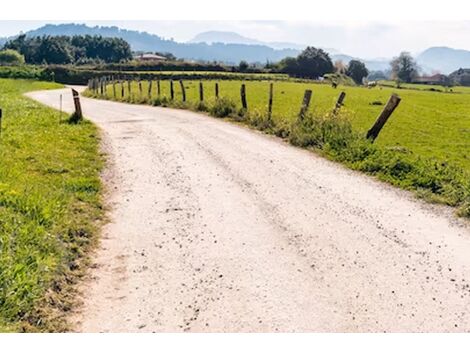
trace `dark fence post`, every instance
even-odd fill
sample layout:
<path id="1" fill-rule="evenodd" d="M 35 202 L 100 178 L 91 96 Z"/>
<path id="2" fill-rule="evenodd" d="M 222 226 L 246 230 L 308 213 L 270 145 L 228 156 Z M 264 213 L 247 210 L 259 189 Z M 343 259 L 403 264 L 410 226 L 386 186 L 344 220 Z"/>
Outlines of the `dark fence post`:
<path id="1" fill-rule="evenodd" d="M 218 82 L 215 82 L 215 98 L 218 99 L 219 97 L 219 87 Z"/>
<path id="2" fill-rule="evenodd" d="M 312 94 L 312 90 L 305 90 L 301 108 L 299 114 L 300 121 L 301 120 L 303 120 L 308 109 L 310 104 Z"/>
<path id="3" fill-rule="evenodd" d="M 204 92 L 203 85 L 202 81 L 200 82 L 199 83 L 199 97 L 201 102 L 205 101 L 204 100 Z"/>
<path id="4" fill-rule="evenodd" d="M 72 93 L 74 102 L 75 112 L 76 118 L 77 120 L 81 120 L 83 118 L 80 100 L 79 94 L 76 90 L 72 89 Z"/>
<path id="5" fill-rule="evenodd" d="M 161 91 L 160 80 L 157 80 L 157 94 L 159 98 L 161 94 Z"/>
<path id="6" fill-rule="evenodd" d="M 170 99 L 173 100 L 174 100 L 174 91 L 173 80 L 170 80 Z"/>
<path id="7" fill-rule="evenodd" d="M 335 105 L 335 107 L 333 111 L 333 115 L 336 115 L 339 111 L 340 109 L 343 105 L 344 100 L 346 95 L 345 91 L 341 92 L 339 96 Z"/>
<path id="8" fill-rule="evenodd" d="M 148 96 L 150 100 L 152 96 L 152 82 L 154 81 L 150 80 L 148 82 Z"/>
<path id="9" fill-rule="evenodd" d="M 385 107 L 370 130 L 367 133 L 366 138 L 371 140 L 373 143 L 378 136 L 381 130 L 387 121 L 401 101 L 401 98 L 395 93 L 391 95 L 391 96 Z"/>
<path id="10" fill-rule="evenodd" d="M 128 96 L 130 100 L 131 98 L 131 89 L 132 83 L 129 77 L 127 82 L 128 88 Z"/>
<path id="11" fill-rule="evenodd" d="M 272 114 L 273 98 L 273 83 L 270 83 L 269 92 L 268 112 L 268 119 L 271 119 Z"/>
<path id="12" fill-rule="evenodd" d="M 121 99 L 124 99 L 125 93 L 124 82 L 125 81 L 121 80 Z"/>
<path id="13" fill-rule="evenodd" d="M 241 87 L 240 91 L 241 97 L 242 108 L 245 110 L 247 110 L 246 90 L 246 88 L 245 84 L 242 84 Z"/>
<path id="14" fill-rule="evenodd" d="M 113 94 L 115 100 L 117 96 L 116 89 L 116 83 L 113 79 L 112 86 L 113 84 Z"/>
<path id="15" fill-rule="evenodd" d="M 186 100 L 186 94 L 183 80 L 179 80 L 180 85 L 182 94 L 182 101 L 185 102 Z"/>
<path id="16" fill-rule="evenodd" d="M 142 82 L 139 78 L 138 84 L 139 88 L 139 97 L 142 98 L 143 91 L 142 86 Z"/>

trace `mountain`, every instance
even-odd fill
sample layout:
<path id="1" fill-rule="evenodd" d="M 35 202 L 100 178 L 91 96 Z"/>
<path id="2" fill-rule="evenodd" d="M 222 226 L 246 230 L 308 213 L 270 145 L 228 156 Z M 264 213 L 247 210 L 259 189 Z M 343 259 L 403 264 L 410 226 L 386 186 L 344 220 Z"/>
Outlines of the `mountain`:
<path id="1" fill-rule="evenodd" d="M 189 43 L 205 43 L 209 44 L 216 43 L 222 43 L 256 45 L 265 45 L 261 41 L 245 37 L 235 32 L 221 31 L 208 31 L 197 34 L 194 38 L 189 41 Z"/>
<path id="2" fill-rule="evenodd" d="M 426 71 L 438 71 L 444 74 L 448 74 L 460 68 L 470 68 L 470 51 L 459 49 L 455 49 L 447 47 L 431 47 L 420 54 L 416 57 L 417 63 Z"/>
<path id="3" fill-rule="evenodd" d="M 225 44 L 223 43 L 182 43 L 166 39 L 156 35 L 138 31 L 122 29 L 114 26 L 109 27 L 98 26 L 92 27 L 82 24 L 63 24 L 55 25 L 49 24 L 34 30 L 25 33 L 28 36 L 59 35 L 100 35 L 106 37 L 118 37 L 126 40 L 134 51 L 169 52 L 179 58 L 183 58 L 188 60 L 205 61 L 220 61 L 231 64 L 238 64 L 242 59 L 251 63 L 264 63 L 267 61 L 276 62 L 288 56 L 296 56 L 299 51 L 294 49 L 274 49 L 268 46 L 259 44 L 253 45 L 234 43 Z"/>
<path id="4" fill-rule="evenodd" d="M 214 43 L 237 44 L 257 45 L 261 45 L 270 47 L 277 50 L 290 49 L 303 50 L 308 45 L 295 43 L 285 42 L 265 42 L 243 36 L 235 32 L 223 31 L 208 31 L 197 34 L 194 38 L 189 41 L 189 43 L 205 43 L 209 44 Z"/>

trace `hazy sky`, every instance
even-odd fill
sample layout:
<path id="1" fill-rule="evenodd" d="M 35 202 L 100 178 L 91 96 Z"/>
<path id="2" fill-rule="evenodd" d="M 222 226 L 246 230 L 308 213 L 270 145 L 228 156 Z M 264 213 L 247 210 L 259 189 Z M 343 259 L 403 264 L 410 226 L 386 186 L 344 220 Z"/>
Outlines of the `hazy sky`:
<path id="1" fill-rule="evenodd" d="M 364 58 L 391 57 L 404 50 L 417 53 L 431 46 L 446 46 L 470 50 L 470 21 L 429 21 L 377 22 L 353 21 L 349 22 L 287 21 L 72 21 L 78 23 L 85 23 L 89 25 L 114 25 L 124 28 L 145 31 L 178 41 L 187 41 L 200 32 L 211 30 L 234 31 L 245 36 L 264 41 L 284 41 L 336 49 L 343 53 Z M 39 27 L 47 23 L 70 23 L 71 21 L 18 21 L 0 21 L 0 36 L 8 36 Z"/>

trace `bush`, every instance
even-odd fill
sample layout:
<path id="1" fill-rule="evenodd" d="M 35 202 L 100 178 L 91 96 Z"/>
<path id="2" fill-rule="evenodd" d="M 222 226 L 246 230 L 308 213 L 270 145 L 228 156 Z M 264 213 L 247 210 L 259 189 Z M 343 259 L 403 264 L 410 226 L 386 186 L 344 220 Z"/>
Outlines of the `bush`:
<path id="1" fill-rule="evenodd" d="M 226 117 L 235 114 L 237 110 L 236 105 L 233 101 L 227 98 L 224 97 L 222 98 L 217 99 L 215 103 L 210 110 L 211 114 L 217 117 Z"/>
<path id="2" fill-rule="evenodd" d="M 10 49 L 5 49 L 7 50 L 1 50 L 0 53 L 0 65 L 11 65 L 13 66 L 18 65 L 22 65 L 25 63 L 25 59 L 23 55 L 21 55 L 18 51 Z"/>

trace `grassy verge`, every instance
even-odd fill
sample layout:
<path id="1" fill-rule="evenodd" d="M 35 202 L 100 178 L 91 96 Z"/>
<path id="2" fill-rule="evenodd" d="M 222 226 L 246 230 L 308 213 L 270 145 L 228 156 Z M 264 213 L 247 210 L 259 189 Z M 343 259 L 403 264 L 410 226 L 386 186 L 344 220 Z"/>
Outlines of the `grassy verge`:
<path id="1" fill-rule="evenodd" d="M 58 84 L 27 81 L 0 79 L 0 106 L 3 110 L 3 123 L 0 142 L 0 331 L 61 331 L 66 329 L 64 314 L 72 305 L 73 285 L 83 273 L 82 269 L 86 263 L 86 252 L 95 241 L 97 222 L 103 215 L 100 194 L 101 188 L 99 174 L 103 161 L 98 149 L 99 138 L 97 128 L 87 121 L 73 126 L 65 122 L 66 116 L 60 116 L 57 111 L 41 105 L 23 96 L 24 91 L 58 88 Z"/>
<path id="2" fill-rule="evenodd" d="M 336 117 L 332 116 L 331 111 L 316 109 L 301 121 L 293 117 L 291 106 L 277 106 L 277 114 L 268 119 L 265 106 L 261 109 L 257 108 L 255 99 L 248 103 L 255 107 L 248 111 L 241 109 L 236 99 L 230 96 L 233 91 L 217 100 L 209 99 L 202 103 L 193 98 L 184 103 L 179 100 L 169 100 L 166 94 L 159 97 L 149 97 L 133 95 L 117 96 L 116 100 L 134 103 L 145 103 L 157 106 L 166 106 L 204 112 L 219 118 L 229 118 L 265 132 L 285 138 L 294 145 L 315 150 L 328 158 L 342 163 L 353 169 L 362 171 L 401 188 L 413 191 L 419 196 L 429 201 L 449 205 L 457 208 L 459 216 L 470 217 L 470 170 L 466 154 L 458 154 L 457 150 L 462 147 L 464 143 L 457 143 L 454 161 L 446 156 L 454 139 L 464 139 L 466 121 L 450 121 L 447 132 L 442 130 L 439 104 L 446 104 L 439 100 L 435 101 L 436 95 L 421 96 L 414 92 L 406 97 L 414 100 L 411 105 L 427 102 L 438 109 L 437 114 L 433 110 L 428 116 L 428 124 L 437 124 L 432 126 L 420 125 L 414 126 L 416 119 L 408 120 L 408 126 L 402 126 L 406 133 L 392 130 L 397 127 L 392 122 L 398 118 L 394 115 L 379 138 L 379 143 L 373 144 L 365 138 L 364 130 L 355 125 L 351 104 Z M 406 143 L 380 143 L 380 139 L 388 132 L 401 137 L 406 142 L 408 137 L 426 134 L 422 132 L 430 133 L 431 139 L 435 145 L 407 148 Z M 380 95 L 382 102 L 388 92 L 360 89 L 366 100 L 373 99 L 375 95 Z M 325 91 L 331 87 L 318 86 L 313 92 Z M 104 98 L 89 91 L 84 94 L 94 97 Z M 113 99 L 113 95 L 108 88 L 107 99 Z M 356 104 L 358 97 L 349 97 Z M 365 105 L 365 108 L 378 109 L 374 106 Z M 260 83 L 252 83 L 251 88 L 253 93 L 255 85 Z M 449 113 L 455 118 L 456 110 Z M 228 90 L 230 86 L 227 82 L 224 88 Z M 451 103 L 455 96 L 449 97 Z M 424 92 L 419 94 L 435 94 Z M 453 126 L 461 124 L 457 129 Z M 286 105 L 291 100 L 285 100 Z M 295 104 L 296 112 L 299 106 Z M 379 106 L 378 113 L 383 107 Z M 459 100 L 458 105 L 464 103 Z M 431 147 L 437 148 L 435 152 Z"/>

